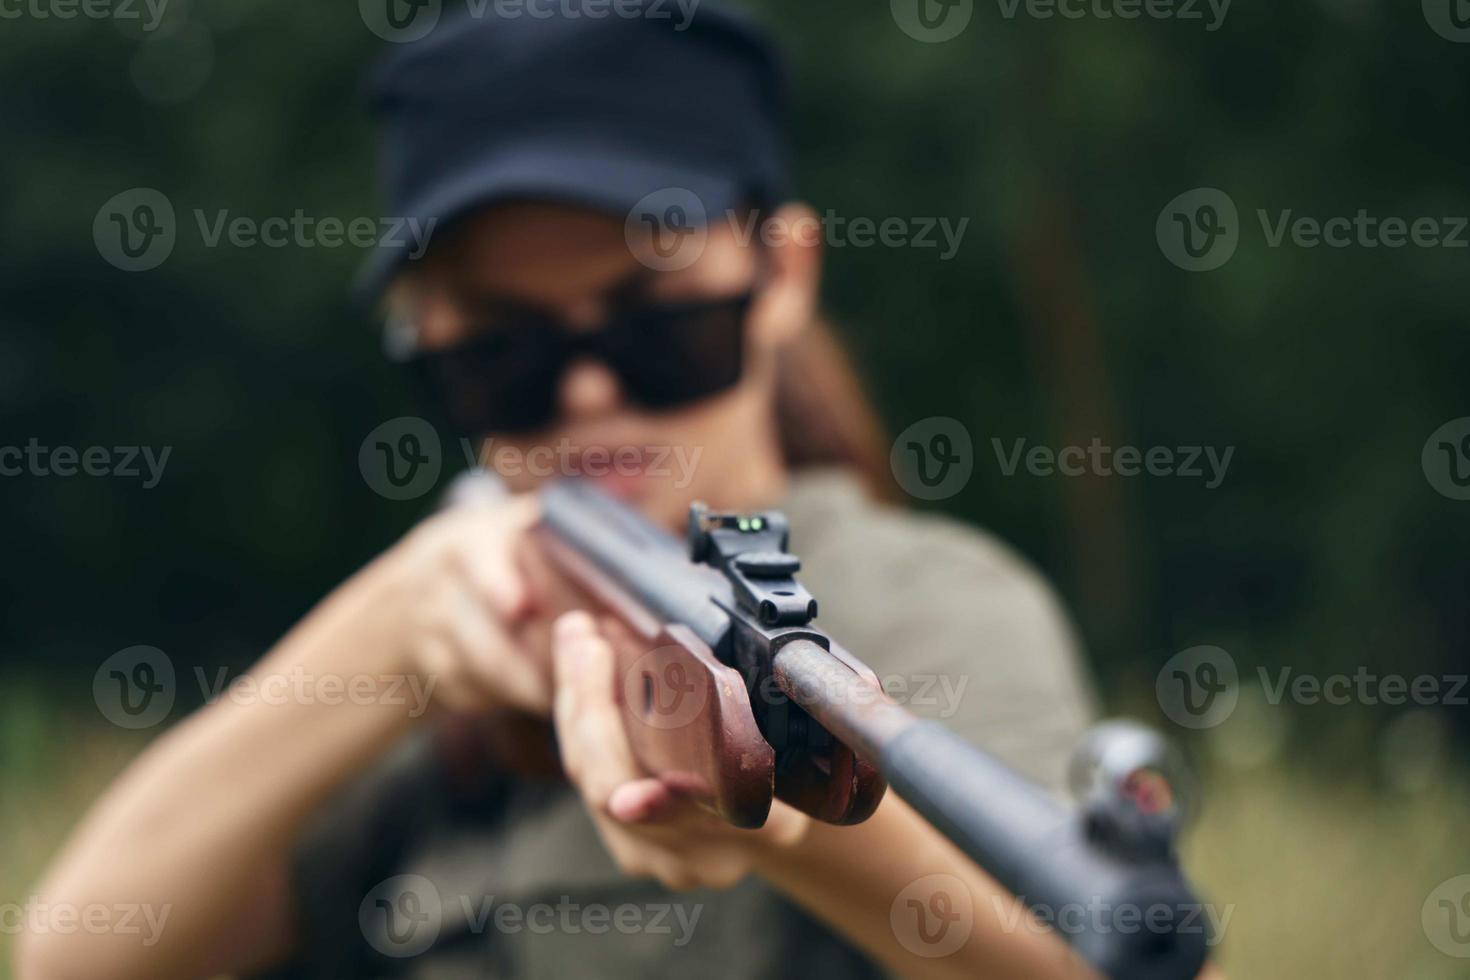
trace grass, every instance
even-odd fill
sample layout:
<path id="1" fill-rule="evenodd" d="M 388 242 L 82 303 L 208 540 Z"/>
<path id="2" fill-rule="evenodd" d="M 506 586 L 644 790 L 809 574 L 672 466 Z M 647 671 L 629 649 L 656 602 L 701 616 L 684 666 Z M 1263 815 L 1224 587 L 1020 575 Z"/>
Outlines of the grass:
<path id="1" fill-rule="evenodd" d="M 1462 833 L 1470 819 L 1470 793 L 1459 779 L 1445 779 L 1411 796 L 1375 789 L 1372 778 L 1355 772 L 1340 776 L 1268 764 L 1245 769 L 1217 768 L 1206 781 L 1208 795 L 1203 816 L 1186 840 L 1186 859 L 1207 899 L 1229 918 L 1219 950 L 1221 964 L 1232 980 L 1315 977 L 1410 978 L 1425 980 L 1466 976 L 1465 961 L 1445 957 L 1427 941 L 1420 924 L 1420 910 L 1430 891 L 1442 880 L 1470 871 L 1470 847 Z M 38 687 L 20 682 L 0 685 L 0 902 L 22 902 L 47 861 L 91 802 L 147 740 L 108 726 L 94 712 L 59 707 Z M 8 977 L 12 936 L 0 929 L 0 978 Z"/>
<path id="2" fill-rule="evenodd" d="M 1447 878 L 1470 871 L 1470 851 L 1463 834 L 1470 808 L 1464 789 L 1441 786 L 1409 798 L 1375 793 L 1364 786 L 1266 767 L 1243 773 L 1214 773 L 1203 818 L 1185 844 L 1186 862 L 1210 902 L 1234 909 L 1220 948 L 1220 961 L 1231 978 L 1293 978 L 1312 977 L 1434 980 L 1466 976 L 1466 962 L 1447 957 L 1432 947 L 1421 927 L 1420 910 L 1432 889 Z"/>

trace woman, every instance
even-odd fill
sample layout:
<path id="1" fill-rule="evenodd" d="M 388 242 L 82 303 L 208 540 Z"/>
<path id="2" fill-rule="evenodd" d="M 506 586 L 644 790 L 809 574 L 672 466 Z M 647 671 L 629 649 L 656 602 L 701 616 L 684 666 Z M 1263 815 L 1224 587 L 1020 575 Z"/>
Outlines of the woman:
<path id="1" fill-rule="evenodd" d="M 433 695 L 434 709 L 421 717 L 398 699 L 220 699 L 160 738 L 107 792 L 56 860 L 40 890 L 44 903 L 139 903 L 168 912 L 154 943 L 118 933 L 23 937 L 17 971 L 26 980 L 189 977 L 270 972 L 283 976 L 786 975 L 1049 977 L 1083 975 L 1064 944 L 1035 928 L 997 886 L 892 795 L 859 827 L 819 825 L 779 802 L 762 830 L 733 830 L 698 810 L 635 766 L 614 705 L 611 651 L 587 613 L 552 616 L 558 586 L 527 541 L 538 485 L 551 476 L 610 470 L 597 482 L 663 524 L 678 528 L 692 499 L 730 510 L 785 509 L 825 628 L 883 676 L 901 682 L 896 694 L 1047 785 L 1060 780 L 1067 750 L 1088 721 L 1089 701 L 1065 622 L 1045 585 L 999 544 L 973 529 L 883 506 L 887 450 L 837 347 L 815 321 L 821 257 L 813 212 L 789 199 L 780 131 L 780 77 L 765 39 L 741 19 L 704 7 L 683 27 L 659 20 L 654 3 L 620 6 L 640 16 L 464 18 L 396 51 L 375 81 L 392 213 L 440 221 L 421 261 L 386 247 L 367 278 L 370 291 L 385 285 L 394 345 L 413 362 L 453 424 L 477 437 L 511 493 L 433 516 L 328 596 L 250 672 L 258 682 L 289 675 L 316 684 L 407 679 Z M 553 726 L 565 778 L 522 776 L 490 761 L 508 754 L 501 720 L 517 712 Z M 537 447 L 556 447 L 557 474 L 523 464 Z"/>

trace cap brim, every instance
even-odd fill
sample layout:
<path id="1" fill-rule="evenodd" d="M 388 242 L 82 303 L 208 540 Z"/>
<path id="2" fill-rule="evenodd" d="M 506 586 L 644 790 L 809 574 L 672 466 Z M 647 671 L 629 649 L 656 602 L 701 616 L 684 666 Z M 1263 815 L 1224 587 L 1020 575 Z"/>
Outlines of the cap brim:
<path id="1" fill-rule="evenodd" d="M 471 211 L 513 200 L 545 200 L 604 211 L 623 219 L 652 194 L 673 194 L 680 201 L 697 201 L 700 207 L 685 209 L 692 223 L 704 224 L 712 217 L 743 205 L 743 189 L 730 178 L 702 173 L 606 148 L 591 149 L 538 144 L 500 150 L 490 158 L 475 162 L 437 185 L 435 194 L 405 209 L 410 213 L 392 217 L 417 220 L 422 240 L 416 241 L 405 234 L 386 236 L 371 252 L 354 282 L 353 296 L 364 305 L 374 304 L 406 261 L 419 259 L 435 235 Z"/>

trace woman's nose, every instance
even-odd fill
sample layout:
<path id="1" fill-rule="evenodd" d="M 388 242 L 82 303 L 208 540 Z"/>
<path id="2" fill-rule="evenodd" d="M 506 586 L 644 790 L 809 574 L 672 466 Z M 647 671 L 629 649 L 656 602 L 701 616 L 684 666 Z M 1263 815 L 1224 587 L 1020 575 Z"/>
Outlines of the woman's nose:
<path id="1" fill-rule="evenodd" d="M 595 418 L 613 411 L 623 404 L 623 393 L 617 377 L 606 365 L 594 360 L 582 359 L 573 363 L 565 373 L 560 383 L 559 401 L 562 417 L 568 420 Z"/>

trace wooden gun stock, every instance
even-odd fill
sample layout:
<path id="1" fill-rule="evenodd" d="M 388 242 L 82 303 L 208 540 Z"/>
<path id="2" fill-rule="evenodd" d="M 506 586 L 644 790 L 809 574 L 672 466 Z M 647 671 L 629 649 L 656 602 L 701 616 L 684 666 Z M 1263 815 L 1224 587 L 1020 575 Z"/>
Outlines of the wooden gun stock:
<path id="1" fill-rule="evenodd" d="M 641 768 L 735 826 L 751 828 L 764 824 L 774 796 L 827 823 L 853 823 L 868 818 L 880 802 L 886 786 L 876 770 L 835 739 L 827 739 L 822 752 L 794 751 L 779 755 L 758 726 L 745 677 L 719 660 L 712 649 L 685 624 L 663 622 L 594 563 L 542 525 L 533 532 L 535 540 L 556 571 L 581 592 L 585 607 L 616 626 L 606 630 L 617 654 L 618 698 L 629 740 Z M 876 686 L 876 675 L 840 650 L 841 659 L 859 677 Z M 788 711 L 798 711 L 773 684 L 755 696 L 775 700 Z M 705 575 L 707 570 L 690 566 L 689 575 Z"/>

